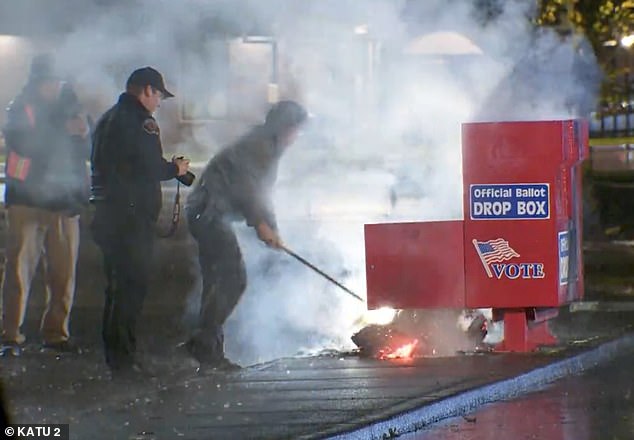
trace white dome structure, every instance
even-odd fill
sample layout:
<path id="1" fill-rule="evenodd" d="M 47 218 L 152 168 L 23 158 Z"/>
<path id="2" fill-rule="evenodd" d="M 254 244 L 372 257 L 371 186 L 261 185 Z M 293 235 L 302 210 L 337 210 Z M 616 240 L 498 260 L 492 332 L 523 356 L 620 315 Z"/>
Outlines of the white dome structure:
<path id="1" fill-rule="evenodd" d="M 405 54 L 412 55 L 433 55 L 437 56 L 446 55 L 482 55 L 484 51 L 471 40 L 462 34 L 455 32 L 442 31 L 427 34 L 416 37 L 407 44 L 403 50 Z"/>

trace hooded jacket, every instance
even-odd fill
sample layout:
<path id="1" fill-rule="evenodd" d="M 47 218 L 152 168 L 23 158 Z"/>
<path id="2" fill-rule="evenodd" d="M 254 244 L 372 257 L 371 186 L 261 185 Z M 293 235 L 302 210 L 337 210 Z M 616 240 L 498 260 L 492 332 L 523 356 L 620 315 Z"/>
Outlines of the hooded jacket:
<path id="1" fill-rule="evenodd" d="M 272 204 L 272 192 L 277 176 L 279 160 L 284 150 L 276 141 L 275 137 L 266 126 L 257 126 L 237 142 L 221 151 L 210 160 L 197 183 L 187 198 L 186 208 L 190 221 L 240 220 L 244 219 L 249 226 L 256 226 L 265 221 L 272 229 L 278 229 Z"/>

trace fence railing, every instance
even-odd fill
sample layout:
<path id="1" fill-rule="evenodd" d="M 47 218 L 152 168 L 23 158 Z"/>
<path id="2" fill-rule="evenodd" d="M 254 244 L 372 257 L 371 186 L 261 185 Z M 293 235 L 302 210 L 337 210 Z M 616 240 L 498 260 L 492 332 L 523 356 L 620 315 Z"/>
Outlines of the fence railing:
<path id="1" fill-rule="evenodd" d="M 630 137 L 634 136 L 634 77 L 627 72 L 619 77 L 603 95 L 598 111 L 594 112 L 591 116 L 590 125 L 590 133 L 591 137 L 600 138 L 615 138 Z"/>

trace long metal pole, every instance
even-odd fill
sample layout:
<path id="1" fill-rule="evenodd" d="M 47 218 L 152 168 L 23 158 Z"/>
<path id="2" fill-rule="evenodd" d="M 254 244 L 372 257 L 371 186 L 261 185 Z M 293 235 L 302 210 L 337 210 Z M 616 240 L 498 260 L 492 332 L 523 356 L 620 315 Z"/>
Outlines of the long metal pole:
<path id="1" fill-rule="evenodd" d="M 346 287 L 318 268 L 297 254 L 284 246 L 280 248 L 289 255 L 308 267 L 340 288 L 358 300 L 364 303 L 364 300 L 359 296 Z"/>

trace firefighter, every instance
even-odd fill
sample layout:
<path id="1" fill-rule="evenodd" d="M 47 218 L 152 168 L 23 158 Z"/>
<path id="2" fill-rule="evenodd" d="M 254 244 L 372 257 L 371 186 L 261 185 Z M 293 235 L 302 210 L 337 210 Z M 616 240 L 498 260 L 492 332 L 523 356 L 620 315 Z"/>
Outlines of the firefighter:
<path id="1" fill-rule="evenodd" d="M 107 282 L 102 332 L 106 362 L 114 374 L 136 373 L 143 374 L 148 373 L 135 359 L 136 343 L 135 328 L 147 291 L 156 224 L 161 206 L 162 198 L 160 182 L 185 175 L 188 170 L 189 160 L 182 158 L 173 158 L 170 162 L 163 158 L 159 127 L 152 114 L 159 107 L 161 100 L 173 96 L 165 87 L 162 75 L 150 66 L 133 71 L 127 82 L 125 93 L 121 94 L 117 103 L 100 118 L 95 129 L 91 161 L 92 179 L 92 194 L 91 199 L 95 206 L 95 214 L 91 227 L 94 238 L 103 254 Z"/>
<path id="2" fill-rule="evenodd" d="M 79 215 L 88 202 L 88 178 L 86 164 L 90 152 L 89 129 L 78 99 L 71 85 L 61 81 L 54 68 L 54 60 L 49 54 L 33 57 L 28 81 L 20 94 L 10 105 L 4 130 L 7 144 L 5 203 L 7 207 L 8 228 L 4 278 L 2 285 L 2 345 L 0 352 L 4 355 L 20 355 L 25 338 L 21 330 L 25 316 L 30 288 L 40 257 L 44 257 L 45 278 L 47 294 L 46 308 L 40 324 L 44 348 L 61 352 L 80 353 L 80 349 L 69 338 L 69 319 L 75 292 L 76 268 L 80 236 Z"/>
<path id="3" fill-rule="evenodd" d="M 282 246 L 271 201 L 271 196 L 277 173 L 278 163 L 285 150 L 295 141 L 300 127 L 308 117 L 306 111 L 294 101 L 280 101 L 268 111 L 263 125 L 257 126 L 232 145 L 224 149 L 211 159 L 185 203 L 190 232 L 197 242 L 199 251 L 199 261 L 202 274 L 202 297 L 197 327 L 185 345 L 190 354 L 203 365 L 223 370 L 240 368 L 225 357 L 223 325 L 234 309 L 246 287 L 246 270 L 232 222 L 241 221 L 254 228 L 258 238 L 275 250 Z"/>

